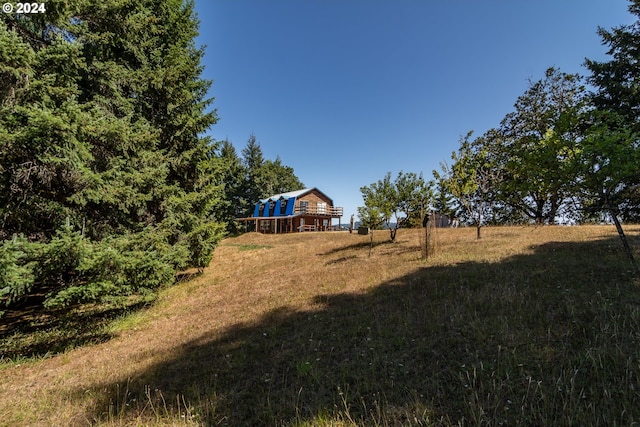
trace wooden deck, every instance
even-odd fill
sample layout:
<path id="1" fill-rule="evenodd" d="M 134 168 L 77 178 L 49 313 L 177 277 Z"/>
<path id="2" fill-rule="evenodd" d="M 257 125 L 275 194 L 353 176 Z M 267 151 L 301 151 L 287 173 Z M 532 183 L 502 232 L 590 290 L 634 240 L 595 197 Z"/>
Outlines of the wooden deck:
<path id="1" fill-rule="evenodd" d="M 324 215 L 334 217 L 343 217 L 343 207 L 310 207 L 296 207 L 294 213 L 304 215 L 322 216 Z"/>
<path id="2" fill-rule="evenodd" d="M 249 231 L 249 228 L 264 233 L 284 233 L 297 232 L 328 231 L 339 230 L 342 225 L 334 226 L 331 222 L 333 218 L 341 218 L 343 211 L 343 207 L 322 207 L 318 208 L 304 207 L 301 209 L 296 209 L 292 215 L 255 217 L 236 218 L 236 220 L 245 224 L 245 228 Z"/>

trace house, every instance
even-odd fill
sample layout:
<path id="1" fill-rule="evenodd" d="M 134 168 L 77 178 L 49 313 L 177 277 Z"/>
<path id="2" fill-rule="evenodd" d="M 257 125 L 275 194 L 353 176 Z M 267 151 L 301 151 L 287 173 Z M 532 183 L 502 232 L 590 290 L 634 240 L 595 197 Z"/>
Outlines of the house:
<path id="1" fill-rule="evenodd" d="M 339 222 L 343 214 L 343 207 L 334 207 L 332 199 L 315 187 L 300 190 L 277 194 L 261 200 L 255 204 L 252 216 L 243 218 L 237 218 L 237 221 L 244 222 L 247 230 L 258 231 L 264 233 L 284 233 L 310 231 L 323 231 L 332 230 L 332 218 L 338 218 Z"/>

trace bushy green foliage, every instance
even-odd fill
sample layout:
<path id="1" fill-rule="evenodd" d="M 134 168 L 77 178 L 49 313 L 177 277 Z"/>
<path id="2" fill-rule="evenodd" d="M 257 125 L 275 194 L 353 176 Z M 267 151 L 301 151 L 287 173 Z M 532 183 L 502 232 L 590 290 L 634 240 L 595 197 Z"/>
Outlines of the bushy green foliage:
<path id="1" fill-rule="evenodd" d="M 284 165 L 279 157 L 274 160 L 265 159 L 260 144 L 252 133 L 245 147 L 241 150 L 242 158 L 238 155 L 233 145 L 228 141 L 223 141 L 219 149 L 221 162 L 222 178 L 226 198 L 219 205 L 221 214 L 227 224 L 227 231 L 234 234 L 240 230 L 234 219 L 251 215 L 254 206 L 259 200 L 276 194 L 303 189 L 304 185 L 295 174 L 292 167 Z"/>
<path id="2" fill-rule="evenodd" d="M 547 70 L 543 79 L 531 83 L 527 91 L 516 100 L 514 112 L 508 114 L 502 121 L 499 129 L 491 130 L 470 144 L 467 137 L 461 141 L 460 151 L 453 154 L 451 168 L 443 164 L 443 174 L 433 173 L 444 188 L 458 199 L 459 204 L 465 206 L 471 220 L 477 224 L 479 237 L 483 215 L 492 214 L 494 223 L 527 221 L 539 224 L 553 224 L 560 218 L 582 221 L 607 219 L 615 224 L 627 255 L 638 272 L 632 250 L 623 230 L 621 220 L 636 221 L 640 218 L 640 67 L 637 54 L 640 46 L 640 21 L 609 30 L 599 28 L 603 44 L 609 47 L 610 60 L 601 62 L 587 59 L 585 64 L 591 73 L 587 80 L 594 90 L 588 94 L 581 76 L 562 72 L 552 67 Z M 633 0 L 628 9 L 640 19 L 640 1 Z"/>
<path id="3" fill-rule="evenodd" d="M 279 157 L 274 160 L 265 159 L 260 145 L 257 141 L 255 135 L 251 135 L 246 145 L 242 151 L 242 164 L 244 168 L 242 176 L 245 183 L 245 191 L 243 204 L 245 205 L 245 212 L 252 210 L 253 205 L 259 200 L 272 195 L 304 188 L 304 185 L 295 174 L 293 168 L 284 165 Z"/>
<path id="4" fill-rule="evenodd" d="M 20 298 L 29 292 L 34 283 L 35 276 L 33 271 L 35 263 L 29 260 L 29 254 L 31 251 L 30 244 L 22 237 L 15 236 L 13 239 L 0 242 L 0 302 L 4 300 L 6 302 L 13 301 Z"/>
<path id="5" fill-rule="evenodd" d="M 498 129 L 492 129 L 470 143 L 469 135 L 462 139 L 458 153 L 453 154 L 451 167 L 446 166 L 443 175 L 433 172 L 437 179 L 448 186 L 468 214 L 469 221 L 478 224 L 481 216 L 494 218 L 493 222 L 553 224 L 561 217 L 582 221 L 593 218 L 636 220 L 640 217 L 640 171 L 638 133 L 640 121 L 637 92 L 640 69 L 634 56 L 640 40 L 638 25 L 618 28 L 611 31 L 599 30 L 604 43 L 610 46 L 611 62 L 586 61 L 592 75 L 587 79 L 597 90 L 587 94 L 581 76 L 561 72 L 553 67 L 547 70 L 544 78 L 530 83 L 530 87 L 515 101 L 515 111 L 506 115 Z M 483 198 L 478 197 L 483 177 L 492 177 L 493 184 L 486 187 Z M 637 5 L 630 10 L 640 13 Z M 475 215 L 468 209 L 475 205 Z M 472 160 L 481 157 L 481 161 Z"/>
<path id="6" fill-rule="evenodd" d="M 460 212 L 463 217 L 476 226 L 477 230 L 477 239 L 481 238 L 481 228 L 487 221 L 492 205 L 492 197 L 495 193 L 498 186 L 502 182 L 501 172 L 488 154 L 487 150 L 483 143 L 489 139 L 490 132 L 472 142 L 470 140 L 473 132 L 469 132 L 465 137 L 461 138 L 459 150 L 451 155 L 452 162 L 451 166 L 441 162 L 441 172 L 433 171 L 434 176 L 438 181 L 440 186 L 453 196 Z"/>
<path id="7" fill-rule="evenodd" d="M 375 228 L 383 224 L 390 230 L 390 241 L 395 241 L 397 229 L 403 226 L 411 226 L 412 220 L 416 219 L 420 220 L 433 203 L 433 183 L 424 181 L 423 176 L 411 172 L 405 173 L 400 171 L 395 179 L 391 181 L 391 172 L 387 173 L 383 179 L 369 185 L 360 188 L 365 206 L 358 208 L 358 214 L 362 223 L 370 227 Z"/>
<path id="8" fill-rule="evenodd" d="M 137 294 L 148 294 L 159 287 L 173 283 L 176 269 L 187 264 L 193 255 L 189 250 L 189 240 L 185 239 L 185 245 L 170 245 L 164 235 L 149 229 L 136 234 L 113 237 L 96 242 L 84 237 L 70 226 L 66 225 L 57 231 L 56 236 L 48 242 L 28 242 L 23 238 L 16 237 L 12 240 L 4 241 L 0 247 L 0 264 L 3 287 L 0 291 L 0 296 L 6 305 L 26 297 L 35 283 L 49 290 L 45 300 L 45 306 L 51 308 L 86 302 L 100 301 Z M 197 248 L 202 258 L 211 253 L 212 247 Z M 208 239 L 200 239 L 201 244 Z"/>
<path id="9" fill-rule="evenodd" d="M 506 220 L 517 222 L 524 217 L 529 222 L 553 224 L 571 199 L 571 191 L 573 180 L 573 159 L 578 151 L 577 145 L 581 139 L 580 115 L 586 104 L 585 90 L 579 75 L 564 73 L 552 67 L 546 70 L 544 78 L 531 82 L 525 93 L 517 98 L 514 111 L 506 115 L 498 129 L 488 132 L 474 143 L 492 165 L 493 173 L 502 177 L 492 194 Z"/>
<path id="10" fill-rule="evenodd" d="M 625 220 L 636 221 L 640 219 L 640 128 L 640 64 L 637 59 L 640 45 L 640 21 L 630 25 L 625 25 L 609 30 L 600 27 L 598 32 L 602 39 L 602 44 L 608 47 L 609 60 L 601 62 L 587 59 L 585 64 L 591 73 L 587 80 L 597 89 L 590 94 L 591 110 L 586 113 L 586 135 L 580 160 L 581 179 L 578 187 L 586 201 L 588 212 L 606 212 L 613 217 L 619 216 Z M 640 2 L 633 0 L 628 8 L 640 20 Z"/>
<path id="11" fill-rule="evenodd" d="M 31 293 L 47 291 L 46 306 L 51 307 L 147 292 L 172 282 L 177 269 L 206 266 L 224 230 L 219 205 L 224 203 L 222 164 L 210 139 L 201 136 L 217 119 L 206 95 L 210 82 L 200 78 L 202 50 L 194 45 L 198 25 L 192 1 L 110 0 L 102 2 L 59 2 L 48 4 L 46 15 L 2 15 L 0 19 L 0 148 L 0 229 L 2 273 L 1 298 L 6 305 Z"/>

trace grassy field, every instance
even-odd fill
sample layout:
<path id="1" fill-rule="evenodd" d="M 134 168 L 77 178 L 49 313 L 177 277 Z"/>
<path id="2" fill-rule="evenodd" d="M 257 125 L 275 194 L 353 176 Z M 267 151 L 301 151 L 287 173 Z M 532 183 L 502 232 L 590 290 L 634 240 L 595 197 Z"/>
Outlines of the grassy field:
<path id="1" fill-rule="evenodd" d="M 640 287 L 621 251 L 621 245 L 612 225 L 576 227 L 513 227 L 486 228 L 482 240 L 476 241 L 474 228 L 448 229 L 436 231 L 436 255 L 426 262 L 420 259 L 419 230 L 400 230 L 397 243 L 387 243 L 389 233 L 376 231 L 372 255 L 368 257 L 368 237 L 345 233 L 308 233 L 276 236 L 251 233 L 223 241 L 205 273 L 163 291 L 155 303 L 137 311 L 100 314 L 90 307 L 45 318 L 14 315 L 12 325 L 0 330 L 0 426 L 164 425 L 367 426 L 632 425 L 640 422 Z M 640 247 L 640 226 L 627 227 L 633 247 Z"/>

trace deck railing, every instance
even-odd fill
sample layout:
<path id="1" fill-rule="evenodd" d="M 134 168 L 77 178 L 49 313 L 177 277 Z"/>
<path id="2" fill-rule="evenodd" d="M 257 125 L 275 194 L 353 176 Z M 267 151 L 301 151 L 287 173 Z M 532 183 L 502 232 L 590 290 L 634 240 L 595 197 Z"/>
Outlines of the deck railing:
<path id="1" fill-rule="evenodd" d="M 301 207 L 297 206 L 295 209 L 295 213 L 298 214 L 319 215 L 323 215 L 335 217 L 343 216 L 343 207 L 339 207 L 319 206 L 318 207 L 306 206 Z"/>

